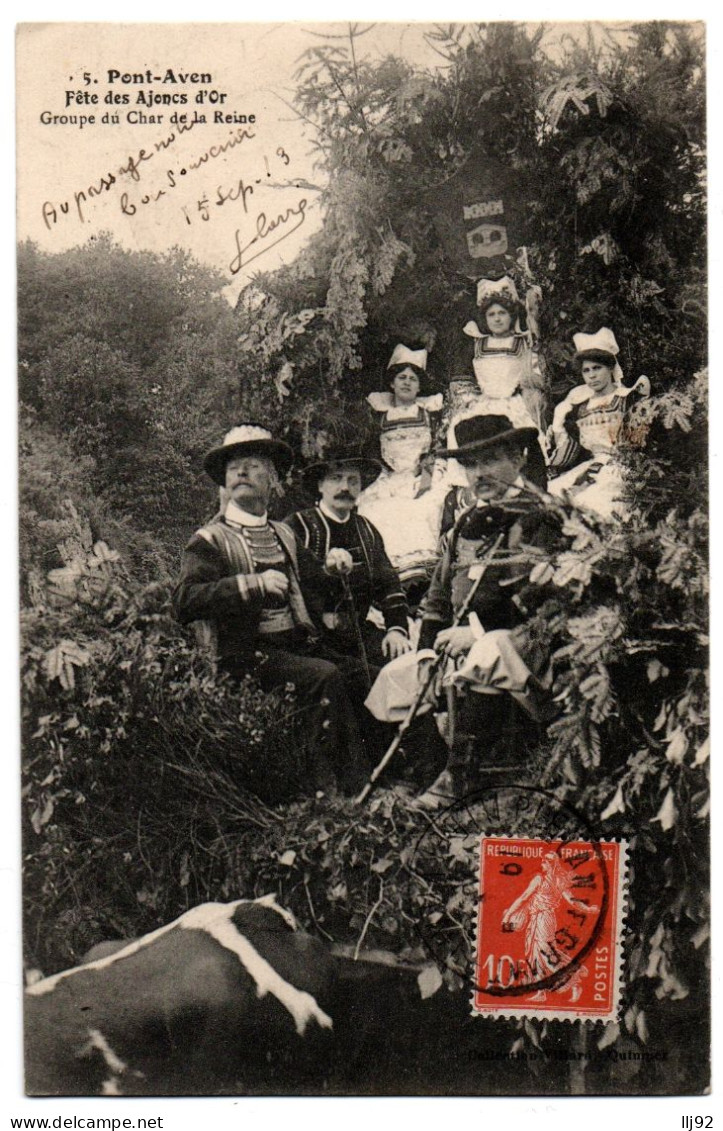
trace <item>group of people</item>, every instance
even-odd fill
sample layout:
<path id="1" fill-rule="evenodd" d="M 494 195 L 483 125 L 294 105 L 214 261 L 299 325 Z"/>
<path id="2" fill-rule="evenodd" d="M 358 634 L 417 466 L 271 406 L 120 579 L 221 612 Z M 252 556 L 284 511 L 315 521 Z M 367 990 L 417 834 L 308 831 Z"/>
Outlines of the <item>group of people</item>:
<path id="1" fill-rule="evenodd" d="M 269 518 L 269 506 L 294 462 L 291 447 L 256 422 L 238 425 L 205 457 L 204 468 L 222 490 L 223 512 L 195 533 L 185 550 L 174 602 L 180 621 L 206 623 L 213 631 L 219 667 L 238 680 L 250 673 L 266 690 L 292 685 L 304 710 L 310 758 L 309 784 L 353 793 L 362 787 L 430 669 L 443 656 L 448 709 L 445 739 L 432 782 L 415 803 L 433 808 L 477 785 L 483 767 L 520 766 L 533 728 L 544 724 L 550 658 L 528 626 L 548 595 L 543 587 L 530 585 L 524 556 L 530 546 L 550 551 L 561 545 L 561 531 L 539 499 L 545 483 L 609 517 L 617 511 L 620 479 L 613 454 L 633 395 L 645 394 L 645 378 L 632 390 L 623 384 L 612 331 L 574 335 L 581 381 L 546 420 L 545 386 L 529 331 L 520 328 L 520 305 L 511 279 L 480 282 L 477 299 L 486 325 L 468 323 L 464 331 L 474 339 L 474 388 L 460 379 L 452 384 L 449 404 L 426 387 L 427 352 L 397 345 L 388 364 L 389 388 L 368 398 L 380 421 L 380 459 L 351 450 L 331 450 L 303 470 L 304 483 L 316 505 L 296 511 L 281 522 Z M 433 563 L 415 619 L 409 606 L 404 583 L 420 562 Z M 431 726 L 419 743 L 430 750 L 443 727 Z"/>
<path id="2" fill-rule="evenodd" d="M 450 377 L 447 397 L 432 390 L 427 370 L 428 351 L 397 344 L 388 363 L 386 388 L 372 392 L 366 400 L 378 418 L 379 450 L 384 466 L 381 476 L 360 495 L 358 511 L 379 528 L 391 560 L 404 582 L 424 574 L 428 580 L 437 557 L 439 537 L 474 500 L 463 468 L 455 458 L 435 459 L 435 447 L 455 447 L 456 424 L 473 415 L 504 415 L 515 427 L 535 429 L 538 443 L 529 449 L 526 474 L 533 484 L 565 498 L 607 520 L 627 513 L 621 470 L 616 453 L 631 406 L 651 392 L 648 377 L 640 377 L 631 387 L 625 384 L 618 359 L 619 348 L 613 332 L 604 326 L 595 334 L 573 334 L 580 381 L 553 410 L 536 340 L 529 327 L 532 321 L 510 276 L 496 280 L 481 279 L 476 289 L 480 323 L 469 320 L 462 332 L 473 341 L 468 374 Z"/>

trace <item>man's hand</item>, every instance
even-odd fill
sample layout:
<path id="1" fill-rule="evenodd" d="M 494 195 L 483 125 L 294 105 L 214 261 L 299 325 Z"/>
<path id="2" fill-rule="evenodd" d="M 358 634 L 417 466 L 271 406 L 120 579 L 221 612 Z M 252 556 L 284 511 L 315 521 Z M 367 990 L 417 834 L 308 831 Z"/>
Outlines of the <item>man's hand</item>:
<path id="1" fill-rule="evenodd" d="M 265 571 L 261 574 L 262 583 L 265 593 L 269 596 L 278 598 L 282 598 L 287 595 L 289 587 L 289 582 L 287 576 L 279 570 L 270 569 Z"/>
<path id="2" fill-rule="evenodd" d="M 384 637 L 382 641 L 382 652 L 385 658 L 392 660 L 408 652 L 412 651 L 412 646 L 406 635 L 402 632 L 392 628 Z"/>
<path id="3" fill-rule="evenodd" d="M 340 576 L 346 576 L 351 573 L 353 566 L 353 560 L 351 555 L 347 550 L 340 548 L 332 548 L 326 558 L 325 565 L 325 570 L 328 574 Z"/>
<path id="4" fill-rule="evenodd" d="M 332 612 L 326 612 L 322 614 L 322 621 L 327 630 L 334 631 L 339 627 L 340 618 L 338 613 Z"/>
<path id="5" fill-rule="evenodd" d="M 453 658 L 468 652 L 474 643 L 475 639 L 472 629 L 464 625 L 441 630 L 435 638 L 434 647 L 437 652 Z"/>

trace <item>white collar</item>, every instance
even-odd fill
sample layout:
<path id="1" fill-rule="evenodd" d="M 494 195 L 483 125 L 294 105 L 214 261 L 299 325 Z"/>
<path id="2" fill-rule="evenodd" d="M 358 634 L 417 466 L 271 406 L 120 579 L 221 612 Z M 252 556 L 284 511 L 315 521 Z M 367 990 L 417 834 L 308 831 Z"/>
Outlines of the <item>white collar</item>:
<path id="1" fill-rule="evenodd" d="M 390 407 L 387 413 L 388 419 L 398 419 L 413 418 L 419 414 L 419 401 L 416 400 L 410 404 L 403 404 L 397 405 L 393 403 Z"/>
<path id="2" fill-rule="evenodd" d="M 229 500 L 224 513 L 226 520 L 239 525 L 249 527 L 261 527 L 266 525 L 268 521 L 267 512 L 260 516 L 252 514 L 238 506 L 235 502 Z"/>
<path id="3" fill-rule="evenodd" d="M 330 510 L 321 499 L 318 504 L 318 507 L 320 511 L 327 519 L 340 525 L 348 522 L 351 516 L 352 511 L 344 518 L 340 518 Z"/>

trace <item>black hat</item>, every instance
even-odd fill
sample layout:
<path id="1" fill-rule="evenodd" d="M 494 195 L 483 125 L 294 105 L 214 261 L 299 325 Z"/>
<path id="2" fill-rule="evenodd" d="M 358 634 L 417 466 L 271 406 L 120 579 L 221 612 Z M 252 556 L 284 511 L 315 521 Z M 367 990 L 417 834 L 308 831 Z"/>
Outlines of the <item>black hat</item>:
<path id="1" fill-rule="evenodd" d="M 386 466 L 381 461 L 360 455 L 357 450 L 346 446 L 328 449 L 324 459 L 313 463 L 307 466 L 302 473 L 304 484 L 311 493 L 317 493 L 318 484 L 328 473 L 329 468 L 333 465 L 353 465 L 360 471 L 363 489 L 371 485 L 379 476 Z"/>
<path id="2" fill-rule="evenodd" d="M 538 437 L 537 429 L 533 427 L 515 428 L 507 416 L 491 414 L 479 414 L 461 419 L 454 427 L 454 436 L 458 447 L 441 450 L 436 453 L 438 457 L 462 459 L 467 456 L 471 457 L 490 447 L 502 444 L 523 448 L 537 441 Z"/>
<path id="3" fill-rule="evenodd" d="M 272 434 L 262 426 L 254 423 L 245 423 L 231 429 L 226 435 L 221 446 L 211 450 L 204 459 L 204 469 L 218 486 L 225 486 L 226 467 L 230 459 L 240 455 L 261 456 L 270 460 L 280 476 L 284 476 L 293 464 L 293 451 L 285 442 L 273 439 Z"/>

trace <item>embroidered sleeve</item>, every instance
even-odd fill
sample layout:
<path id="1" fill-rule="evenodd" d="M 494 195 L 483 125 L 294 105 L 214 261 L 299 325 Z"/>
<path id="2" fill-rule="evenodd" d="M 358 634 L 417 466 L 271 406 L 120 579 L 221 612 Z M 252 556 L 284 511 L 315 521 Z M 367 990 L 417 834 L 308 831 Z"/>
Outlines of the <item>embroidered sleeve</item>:
<path id="1" fill-rule="evenodd" d="M 230 615 L 238 615 L 247 605 L 260 604 L 263 598 L 263 590 L 252 583 L 259 575 L 250 575 L 243 580 L 252 584 L 242 593 L 237 576 L 229 573 L 218 549 L 199 532 L 193 537 L 183 554 L 180 578 L 173 595 L 174 610 L 181 623 L 187 624 L 197 620 L 219 620 Z"/>
<path id="2" fill-rule="evenodd" d="M 363 520 L 372 537 L 374 577 L 374 599 L 381 609 L 387 630 L 397 629 L 407 633 L 408 606 L 398 576 L 385 551 L 381 534 L 368 520 Z"/>
<path id="3" fill-rule="evenodd" d="M 571 468 L 579 461 L 583 450 L 578 442 L 564 429 L 555 435 L 555 442 L 554 449 L 550 455 L 548 465 L 548 471 L 550 475 L 555 475 Z"/>

